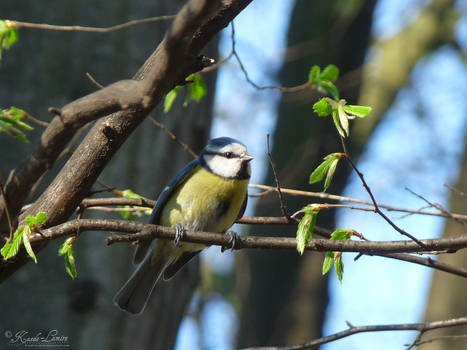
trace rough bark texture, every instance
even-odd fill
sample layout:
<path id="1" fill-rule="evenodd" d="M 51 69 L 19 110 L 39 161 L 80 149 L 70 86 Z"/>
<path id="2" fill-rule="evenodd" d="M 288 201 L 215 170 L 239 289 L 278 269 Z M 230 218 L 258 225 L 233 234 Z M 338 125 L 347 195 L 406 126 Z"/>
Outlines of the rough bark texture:
<path id="1" fill-rule="evenodd" d="M 322 254 L 305 254 L 302 258 L 293 252 L 266 252 L 256 251 L 247 253 L 249 264 L 249 273 L 239 274 L 240 284 L 248 286 L 241 294 L 245 296 L 242 304 L 239 342 L 241 346 L 296 344 L 320 336 L 327 301 L 327 278 L 321 277 Z M 288 38 L 288 46 L 297 48 L 311 46 L 299 44 L 314 43 L 310 52 L 298 50 L 299 58 L 292 62 L 285 63 L 280 74 L 281 84 L 285 86 L 299 85 L 305 80 L 312 65 L 317 64 L 322 67 L 332 63 L 340 67 L 342 75 L 359 67 L 362 63 L 368 44 L 374 1 L 364 1 L 362 5 L 346 11 L 334 2 L 297 0 L 291 17 Z M 282 186 L 296 189 L 319 190 L 306 183 L 312 169 L 321 161 L 323 156 L 340 150 L 339 138 L 330 120 L 313 116 L 312 106 L 319 96 L 309 90 L 298 95 L 283 95 L 280 105 L 272 155 L 277 165 Z M 262 200 L 255 214 L 260 215 L 281 215 L 277 196 L 273 195 Z M 345 184 L 348 169 L 340 167 L 330 189 L 334 193 L 340 192 Z M 292 214 L 306 204 L 306 200 L 289 197 L 285 201 Z M 357 101 L 359 88 L 358 84 L 342 92 L 342 97 L 352 101 Z M 329 228 L 333 227 L 333 215 L 328 212 L 319 215 L 319 225 Z M 275 184 L 271 170 L 265 179 L 265 184 Z M 283 228 L 280 233 L 295 236 L 295 230 Z M 259 233 L 263 232 L 258 226 L 253 229 Z"/>

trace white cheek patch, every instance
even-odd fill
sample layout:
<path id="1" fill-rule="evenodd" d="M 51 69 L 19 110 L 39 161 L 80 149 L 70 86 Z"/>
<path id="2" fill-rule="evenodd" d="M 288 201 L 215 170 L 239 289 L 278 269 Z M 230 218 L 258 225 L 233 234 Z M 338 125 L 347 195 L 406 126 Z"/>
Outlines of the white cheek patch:
<path id="1" fill-rule="evenodd" d="M 242 165 L 242 162 L 240 158 L 231 158 L 229 159 L 219 155 L 205 155 L 205 159 L 208 166 L 214 174 L 218 175 L 225 178 L 232 178 L 236 177 L 240 170 Z"/>

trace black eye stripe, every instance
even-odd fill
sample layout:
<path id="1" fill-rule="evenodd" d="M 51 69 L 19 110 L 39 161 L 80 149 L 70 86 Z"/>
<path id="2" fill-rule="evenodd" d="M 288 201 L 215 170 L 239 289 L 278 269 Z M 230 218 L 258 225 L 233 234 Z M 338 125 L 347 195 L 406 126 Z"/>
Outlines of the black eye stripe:
<path id="1" fill-rule="evenodd" d="M 240 158 L 240 155 L 238 155 L 232 152 L 228 152 L 220 153 L 222 152 L 205 151 L 204 154 L 211 155 L 219 155 L 229 159 L 234 158 Z"/>

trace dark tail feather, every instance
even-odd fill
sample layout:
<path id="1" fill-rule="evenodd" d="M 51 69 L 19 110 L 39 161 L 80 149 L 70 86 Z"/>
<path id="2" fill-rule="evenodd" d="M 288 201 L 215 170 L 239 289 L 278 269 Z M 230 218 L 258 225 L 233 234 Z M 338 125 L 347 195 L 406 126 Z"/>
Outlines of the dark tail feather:
<path id="1" fill-rule="evenodd" d="M 143 312 L 149 298 L 167 263 L 165 260 L 160 258 L 155 261 L 152 261 L 152 254 L 148 254 L 140 264 L 128 280 L 117 293 L 114 298 L 114 304 L 123 310 L 133 314 L 139 314 Z"/>

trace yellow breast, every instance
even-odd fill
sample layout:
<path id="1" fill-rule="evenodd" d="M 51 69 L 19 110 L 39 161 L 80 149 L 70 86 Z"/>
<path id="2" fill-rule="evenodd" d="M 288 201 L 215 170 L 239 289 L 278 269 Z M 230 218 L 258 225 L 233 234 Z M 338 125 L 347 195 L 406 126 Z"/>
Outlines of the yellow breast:
<path id="1" fill-rule="evenodd" d="M 184 183 L 174 192 L 162 211 L 160 223 L 165 226 L 172 226 L 179 224 L 188 229 L 222 233 L 229 229 L 235 221 L 242 207 L 247 192 L 248 180 L 239 180 L 225 179 L 213 174 L 201 167 L 197 167 Z"/>

